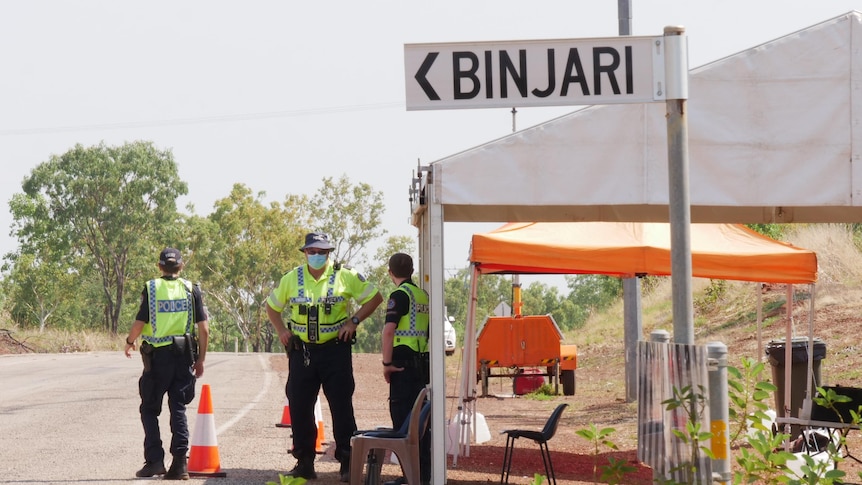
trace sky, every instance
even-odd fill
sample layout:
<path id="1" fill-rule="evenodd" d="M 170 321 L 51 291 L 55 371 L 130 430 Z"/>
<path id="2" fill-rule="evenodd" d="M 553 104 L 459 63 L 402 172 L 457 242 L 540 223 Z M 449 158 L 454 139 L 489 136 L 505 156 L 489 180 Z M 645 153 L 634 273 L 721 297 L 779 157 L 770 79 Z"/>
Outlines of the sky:
<path id="1" fill-rule="evenodd" d="M 619 34 L 618 2 L 607 0 L 585 1 L 439 0 L 424 3 L 406 0 L 305 2 L 265 0 L 225 1 L 10 0 L 0 3 L 0 56 L 4 70 L 0 80 L 0 203 L 0 255 L 16 249 L 8 203 L 35 166 L 78 145 L 89 146 L 146 140 L 172 152 L 190 193 L 178 202 L 181 209 L 191 202 L 200 216 L 210 214 L 215 201 L 227 196 L 235 182 L 266 193 L 266 201 L 282 201 L 286 193 L 313 195 L 325 176 L 367 183 L 384 194 L 387 209 L 382 218 L 389 235 L 417 236 L 417 229 L 410 225 L 408 191 L 416 167 L 496 139 L 573 111 L 576 107 L 520 108 L 514 118 L 510 109 L 405 110 L 404 44 L 612 37 Z M 861 0 L 631 0 L 632 35 L 658 37 L 669 24 L 685 26 L 691 69 L 862 7 Z M 449 273 L 467 266 L 470 235 L 499 227 L 500 223 L 447 223 L 444 228 L 445 267 Z M 521 277 L 564 286 L 561 276 Z M 492 183 L 494 174 L 476 174 Z"/>

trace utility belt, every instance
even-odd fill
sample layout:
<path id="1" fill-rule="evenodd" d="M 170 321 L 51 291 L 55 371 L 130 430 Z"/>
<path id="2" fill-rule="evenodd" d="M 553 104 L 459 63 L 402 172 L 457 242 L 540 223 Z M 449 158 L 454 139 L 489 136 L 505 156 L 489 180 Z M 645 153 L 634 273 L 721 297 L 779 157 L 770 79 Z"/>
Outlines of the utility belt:
<path id="1" fill-rule="evenodd" d="M 184 356 L 189 366 L 193 366 L 199 355 L 199 350 L 197 341 L 194 335 L 188 333 L 183 335 L 175 335 L 170 337 L 171 341 L 170 344 L 157 347 L 148 342 L 144 341 L 141 345 L 140 349 L 144 364 L 145 371 L 150 369 L 152 362 L 152 356 L 156 354 L 164 354 L 169 352 L 174 355 L 180 355 Z"/>
<path id="2" fill-rule="evenodd" d="M 294 333 L 305 334 L 308 340 L 307 343 L 314 344 L 321 344 L 320 339 L 325 335 L 337 335 L 346 320 L 343 320 L 339 322 L 331 324 L 321 324 L 311 323 L 307 325 L 303 324 L 298 324 L 292 321 L 290 329 Z M 322 343 L 326 343 L 337 339 L 328 339 Z"/>
<path id="3" fill-rule="evenodd" d="M 303 350 L 307 350 L 312 352 L 318 350 L 331 347 L 340 344 L 338 343 L 349 344 L 353 342 L 344 342 L 337 338 L 321 343 L 304 342 L 298 335 L 294 334 L 289 341 L 287 347 L 287 351 L 296 350 L 302 351 Z"/>
<path id="4" fill-rule="evenodd" d="M 430 353 L 418 353 L 414 352 L 412 356 L 401 356 L 401 358 L 393 358 L 392 365 L 399 368 L 413 368 L 424 369 L 430 365 Z"/>
<path id="5" fill-rule="evenodd" d="M 346 342 L 342 342 L 340 339 L 336 338 L 322 343 L 318 343 L 306 342 L 300 340 L 302 345 L 306 348 L 312 351 L 325 348 L 331 347 L 339 344 L 340 343 L 348 343 Z"/>

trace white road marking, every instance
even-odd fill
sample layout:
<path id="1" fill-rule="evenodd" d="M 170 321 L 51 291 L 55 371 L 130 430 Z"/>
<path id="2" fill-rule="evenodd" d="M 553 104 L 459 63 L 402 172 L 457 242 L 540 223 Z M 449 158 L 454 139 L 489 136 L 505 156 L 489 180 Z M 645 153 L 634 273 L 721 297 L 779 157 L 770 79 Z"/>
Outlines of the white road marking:
<path id="1" fill-rule="evenodd" d="M 241 409 L 229 420 L 223 424 L 217 429 L 216 434 L 219 435 L 226 431 L 241 419 L 259 403 L 266 394 L 271 383 L 273 373 L 267 369 L 266 363 L 262 354 L 257 355 L 264 372 L 264 383 L 259 393 L 245 406 Z"/>

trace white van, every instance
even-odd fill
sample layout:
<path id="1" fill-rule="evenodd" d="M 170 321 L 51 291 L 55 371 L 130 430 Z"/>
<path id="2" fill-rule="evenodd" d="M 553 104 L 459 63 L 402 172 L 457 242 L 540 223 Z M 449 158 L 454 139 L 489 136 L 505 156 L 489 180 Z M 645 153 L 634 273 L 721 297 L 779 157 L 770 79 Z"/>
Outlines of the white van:
<path id="1" fill-rule="evenodd" d="M 454 321 L 454 317 L 450 316 L 444 320 L 444 345 L 445 353 L 448 357 L 454 354 L 457 342 L 457 335 L 455 330 L 452 324 Z"/>

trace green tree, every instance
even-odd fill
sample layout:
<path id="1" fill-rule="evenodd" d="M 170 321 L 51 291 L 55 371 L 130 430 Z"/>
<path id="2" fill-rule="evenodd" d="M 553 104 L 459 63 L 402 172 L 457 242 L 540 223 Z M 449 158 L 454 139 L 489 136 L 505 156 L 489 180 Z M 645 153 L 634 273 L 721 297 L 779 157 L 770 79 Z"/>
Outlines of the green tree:
<path id="1" fill-rule="evenodd" d="M 551 314 L 561 330 L 568 331 L 583 325 L 589 313 L 586 309 L 573 301 L 562 296 L 557 287 L 538 282 L 533 282 L 522 292 L 523 310 L 523 315 L 540 315 Z"/>
<path id="2" fill-rule="evenodd" d="M 306 196 L 287 195 L 281 204 L 264 202 L 264 193 L 253 194 L 249 188 L 237 183 L 229 196 L 216 202 L 214 212 L 204 221 L 195 221 L 195 235 L 188 243 L 194 252 L 209 304 L 211 317 L 222 319 L 213 326 L 214 333 L 226 346 L 228 337 L 235 334 L 255 351 L 272 351 L 275 339 L 266 314 L 266 299 L 283 274 L 305 261 L 299 250 L 306 232 L 319 231 L 329 234 L 336 247 L 332 259 L 355 267 L 369 244 L 384 233 L 380 228 L 380 218 L 383 212 L 382 193 L 373 191 L 370 185 L 362 183 L 352 184 L 344 175 L 337 182 L 324 177 L 322 187 L 316 191 L 313 200 Z"/>
<path id="3" fill-rule="evenodd" d="M 488 316 L 493 315 L 494 310 L 501 302 L 513 306 L 513 292 L 511 276 L 507 275 L 484 275 L 479 277 L 477 285 L 477 309 L 476 316 L 478 324 L 481 324 Z"/>
<path id="4" fill-rule="evenodd" d="M 372 186 L 366 183 L 351 184 L 346 175 L 335 181 L 331 177 L 322 179 L 323 185 L 321 189 L 315 192 L 314 199 L 315 210 L 312 215 L 313 228 L 328 234 L 335 245 L 334 256 L 337 260 L 358 268 L 367 265 L 365 250 L 373 240 L 384 237 L 387 232 L 381 225 L 385 208 L 382 192 L 373 190 Z"/>
<path id="5" fill-rule="evenodd" d="M 178 219 L 175 202 L 178 197 L 187 194 L 187 185 L 180 180 L 176 164 L 170 151 L 157 149 L 151 142 L 137 141 L 118 146 L 107 146 L 103 143 L 92 147 L 77 145 L 65 153 L 37 166 L 23 182 L 23 193 L 14 195 L 10 204 L 15 235 L 18 239 L 20 254 L 33 254 L 38 258 L 48 250 L 67 255 L 66 261 L 86 261 L 88 266 L 68 269 L 86 272 L 95 267 L 102 286 L 104 328 L 116 334 L 126 294 L 126 284 L 132 261 L 142 261 L 158 250 L 153 238 L 164 232 L 162 228 L 174 226 Z"/>
<path id="6" fill-rule="evenodd" d="M 477 280 L 475 321 L 478 329 L 482 325 L 488 316 L 492 315 L 495 308 L 501 303 L 505 303 L 511 306 L 513 295 L 512 279 L 510 275 L 480 275 Z M 444 282 L 444 299 L 448 314 L 456 319 L 454 326 L 459 336 L 459 340 L 463 340 L 464 325 L 466 324 L 471 288 L 471 277 L 472 269 L 468 267 L 459 270 Z"/>
<path id="7" fill-rule="evenodd" d="M 200 286 L 209 321 L 209 344 L 211 350 L 233 350 L 240 339 L 245 343 L 245 339 L 242 334 L 234 324 L 235 320 L 231 317 L 230 310 L 223 307 L 220 301 L 213 296 L 211 292 L 224 289 L 218 286 L 222 280 L 211 278 L 212 270 L 206 263 L 213 257 L 215 249 L 224 247 L 218 225 L 210 220 L 210 216 L 201 216 L 194 214 L 194 208 L 189 204 L 190 215 L 183 216 L 182 229 L 182 234 L 176 237 L 182 242 L 177 244 L 183 255 L 185 266 L 182 276 Z M 215 257 L 220 258 L 221 254 Z"/>
<path id="8" fill-rule="evenodd" d="M 563 299 L 560 303 L 558 307 L 551 312 L 562 331 L 569 331 L 583 327 L 589 315 L 589 310 L 577 304 L 573 301 L 569 299 Z"/>
<path id="9" fill-rule="evenodd" d="M 560 295 L 558 288 L 541 282 L 532 282 L 526 288 L 522 287 L 521 297 L 523 306 L 522 315 L 540 315 L 551 314 L 561 330 L 566 331 L 581 327 L 585 323 L 590 311 L 590 307 L 579 304 L 571 294 L 567 298 Z M 481 275 L 478 282 L 476 324 L 481 325 L 486 317 L 490 315 L 499 303 L 513 304 L 512 275 Z M 445 293 L 445 302 L 450 316 L 456 317 L 456 330 L 462 335 L 462 330 L 457 323 L 466 321 L 467 306 L 470 290 L 470 268 L 460 269 L 444 283 Z M 592 287 L 593 291 L 614 291 L 614 277 L 606 282 L 610 287 L 606 289 Z M 613 301 L 613 296 L 606 296 L 607 301 L 605 305 Z M 595 298 L 590 298 L 587 303 L 595 302 Z"/>
<path id="10" fill-rule="evenodd" d="M 195 256 L 201 279 L 205 282 L 209 307 L 217 303 L 219 313 L 228 316 L 239 332 L 246 350 L 251 346 L 254 351 L 272 351 L 274 337 L 266 314 L 265 301 L 273 287 L 284 273 L 303 262 L 302 255 L 297 249 L 301 246 L 304 234 L 310 222 L 303 208 L 308 205 L 304 197 L 287 197 L 283 204 L 263 202 L 264 193 L 252 194 L 251 190 L 242 184 L 235 184 L 229 196 L 216 202 L 214 211 L 208 218 L 209 227 L 200 220 L 195 224 L 202 229 L 197 234 L 215 236 L 205 241 L 200 239 L 194 241 L 197 248 Z"/>
<path id="11" fill-rule="evenodd" d="M 444 301 L 447 309 L 448 315 L 454 317 L 457 324 L 463 325 L 466 319 L 470 293 L 470 275 L 471 269 L 468 267 L 456 271 L 455 274 L 445 279 L 444 284 Z M 459 329 L 459 325 L 455 325 L 457 332 Z"/>
<path id="12" fill-rule="evenodd" d="M 409 254 L 414 258 L 414 266 L 418 266 L 418 261 L 415 252 L 415 244 L 412 238 L 404 236 L 390 236 L 381 247 L 376 250 L 374 260 L 377 264 L 372 266 L 365 275 L 368 280 L 374 284 L 384 298 L 384 304 L 377 308 L 375 312 L 360 325 L 356 338 L 357 342 L 354 351 L 364 353 L 378 353 L 381 349 L 381 336 L 383 324 L 385 320 L 386 302 L 389 295 L 395 288 L 388 274 L 388 260 L 391 255 L 398 252 Z M 415 284 L 422 286 L 417 279 L 417 274 L 415 271 L 413 277 Z"/>
<path id="13" fill-rule="evenodd" d="M 548 285 L 539 281 L 530 283 L 526 288 L 522 288 L 521 296 L 523 305 L 522 314 L 529 315 L 540 315 L 551 314 L 558 308 L 563 297 L 560 295 L 557 287 Z"/>
<path id="14" fill-rule="evenodd" d="M 568 286 L 571 291 L 569 297 L 573 302 L 589 311 L 600 311 L 606 308 L 615 301 L 622 295 L 622 283 L 621 279 L 615 277 L 603 275 L 592 275 L 582 274 L 580 275 L 567 275 L 565 278 Z"/>
<path id="15" fill-rule="evenodd" d="M 781 240 L 790 226 L 789 224 L 746 224 L 747 227 L 761 234 L 776 240 Z"/>
<path id="16" fill-rule="evenodd" d="M 8 276 L 8 280 L 15 283 L 9 285 L 11 307 L 10 311 L 17 322 L 26 324 L 30 322 L 38 326 L 40 334 L 56 317 L 55 313 L 74 303 L 69 301 L 69 296 L 73 295 L 74 281 L 77 275 L 69 271 L 55 258 L 48 258 L 41 260 L 30 254 L 14 255 L 13 272 Z"/>

